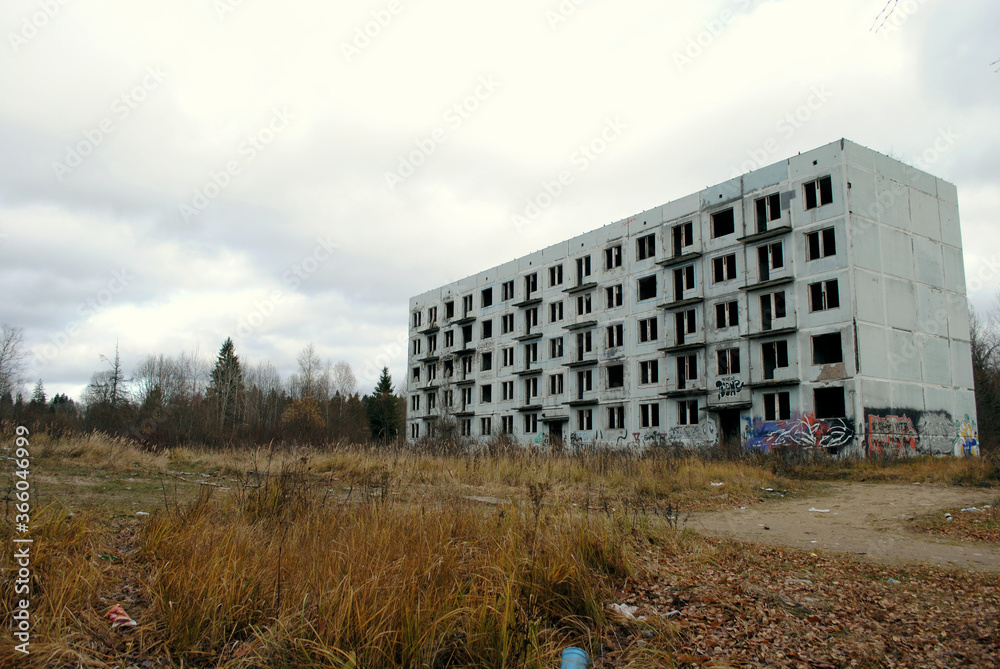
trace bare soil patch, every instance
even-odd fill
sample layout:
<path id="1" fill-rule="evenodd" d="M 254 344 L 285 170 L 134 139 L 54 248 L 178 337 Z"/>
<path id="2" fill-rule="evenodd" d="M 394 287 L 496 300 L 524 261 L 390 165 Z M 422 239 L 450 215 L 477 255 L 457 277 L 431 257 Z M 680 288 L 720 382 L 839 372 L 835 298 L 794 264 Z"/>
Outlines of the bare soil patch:
<path id="1" fill-rule="evenodd" d="M 692 514 L 686 526 L 711 535 L 792 547 L 813 552 L 828 551 L 851 554 L 886 564 L 916 563 L 930 566 L 955 567 L 985 571 L 1000 571 L 1000 545 L 968 542 L 913 532 L 912 520 L 938 510 L 989 504 L 996 496 L 996 490 L 919 484 L 830 483 L 808 494 L 773 493 L 774 500 L 750 507 Z"/>

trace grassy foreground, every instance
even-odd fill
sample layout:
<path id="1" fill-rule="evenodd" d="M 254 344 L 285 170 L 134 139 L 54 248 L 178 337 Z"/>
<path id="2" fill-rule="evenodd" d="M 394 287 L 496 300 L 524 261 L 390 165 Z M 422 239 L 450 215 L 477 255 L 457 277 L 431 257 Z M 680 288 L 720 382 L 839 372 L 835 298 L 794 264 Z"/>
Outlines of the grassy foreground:
<path id="1" fill-rule="evenodd" d="M 792 471 L 784 462 L 762 459 L 732 461 L 606 453 L 556 455 L 501 449 L 465 455 L 440 455 L 362 447 L 317 451 L 266 449 L 215 451 L 187 448 L 152 454 L 101 434 L 67 440 L 32 435 L 32 655 L 16 654 L 9 636 L 0 646 L 0 666 L 123 667 L 551 667 L 568 644 L 588 649 L 598 666 L 732 666 L 707 663 L 714 650 L 696 633 L 699 607 L 686 608 L 691 588 L 712 587 L 722 601 L 748 567 L 759 577 L 774 549 L 704 540 L 683 528 L 686 510 L 750 504 L 767 496 L 761 488 L 792 490 L 808 485 L 773 473 Z M 886 478 L 987 484 L 996 477 L 988 462 L 928 459 L 879 464 Z M 976 576 L 971 592 L 985 586 L 986 599 L 954 603 L 949 617 L 996 615 L 996 578 Z M 0 614 L 10 622 L 17 569 L 6 550 L 2 566 Z M 607 605 L 637 597 L 647 604 L 646 621 L 622 620 Z M 833 593 L 869 581 L 868 571 L 844 569 L 847 559 L 828 559 L 845 570 L 831 586 Z M 112 630 L 105 616 L 118 603 L 139 625 Z M 9 546 L 16 534 L 10 511 L 0 526 L 0 538 Z M 886 666 L 874 650 L 861 666 Z M 779 654 L 771 666 L 800 666 Z M 660 608 L 655 605 L 668 588 L 674 593 Z M 686 616 L 660 617 L 676 607 Z"/>

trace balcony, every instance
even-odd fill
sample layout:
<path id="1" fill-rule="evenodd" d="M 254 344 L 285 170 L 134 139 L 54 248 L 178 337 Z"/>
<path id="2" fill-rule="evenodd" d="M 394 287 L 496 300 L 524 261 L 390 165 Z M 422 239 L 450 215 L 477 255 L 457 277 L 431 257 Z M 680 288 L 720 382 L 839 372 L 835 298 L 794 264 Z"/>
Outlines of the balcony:
<path id="1" fill-rule="evenodd" d="M 657 262 L 657 265 L 663 268 L 667 268 L 689 262 L 698 258 L 702 257 L 702 253 L 697 251 L 693 251 L 673 256 Z"/>
<path id="2" fill-rule="evenodd" d="M 587 281 L 589 282 L 584 282 L 563 290 L 563 292 L 571 295 L 588 291 L 593 290 L 597 287 L 597 281 Z"/>
<path id="3" fill-rule="evenodd" d="M 758 232 L 752 234 L 737 238 L 737 241 L 742 242 L 747 244 L 772 238 L 791 232 L 792 229 L 790 225 L 781 225 L 773 228 Z"/>

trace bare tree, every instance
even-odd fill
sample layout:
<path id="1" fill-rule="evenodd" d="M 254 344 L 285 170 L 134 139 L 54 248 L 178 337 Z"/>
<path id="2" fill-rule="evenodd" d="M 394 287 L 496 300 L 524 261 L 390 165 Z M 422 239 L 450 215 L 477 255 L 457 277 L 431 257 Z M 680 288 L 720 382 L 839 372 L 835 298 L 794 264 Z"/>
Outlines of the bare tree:
<path id="1" fill-rule="evenodd" d="M 23 328 L 4 324 L 0 333 L 0 397 L 5 397 L 9 394 L 14 395 L 16 389 L 21 386 L 24 381 L 25 365 L 27 354 L 23 341 Z"/>
<path id="2" fill-rule="evenodd" d="M 334 365 L 332 373 L 332 387 L 335 394 L 339 393 L 342 397 L 346 398 L 351 396 L 357 392 L 357 380 L 349 363 L 343 361 L 339 361 Z"/>
<path id="3" fill-rule="evenodd" d="M 139 362 L 134 369 L 132 379 L 132 389 L 135 401 L 140 405 L 149 402 L 154 396 L 158 396 L 160 402 L 167 404 L 183 396 L 185 381 L 181 368 L 175 360 L 162 354 L 158 356 L 149 355 Z"/>
<path id="4" fill-rule="evenodd" d="M 331 375 L 330 363 L 323 362 L 317 353 L 313 344 L 309 343 L 300 353 L 297 359 L 299 371 L 291 376 L 289 383 L 291 395 L 299 399 L 311 397 L 321 402 L 327 401 L 330 393 Z"/>

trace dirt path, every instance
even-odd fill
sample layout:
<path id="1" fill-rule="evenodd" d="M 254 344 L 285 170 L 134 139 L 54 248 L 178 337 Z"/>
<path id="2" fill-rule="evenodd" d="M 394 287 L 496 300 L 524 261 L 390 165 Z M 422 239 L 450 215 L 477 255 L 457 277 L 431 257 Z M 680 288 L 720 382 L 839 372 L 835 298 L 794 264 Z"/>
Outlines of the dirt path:
<path id="1" fill-rule="evenodd" d="M 907 521 L 917 516 L 944 508 L 958 508 L 988 504 L 998 496 L 996 490 L 924 485 L 835 483 L 827 485 L 817 493 L 802 496 L 794 494 L 749 508 L 693 514 L 686 526 L 709 534 L 759 542 L 789 546 L 803 550 L 844 552 L 887 563 L 915 562 L 931 566 L 959 567 L 977 570 L 1000 571 L 1000 546 L 992 544 L 968 543 L 910 532 L 906 529 Z"/>

